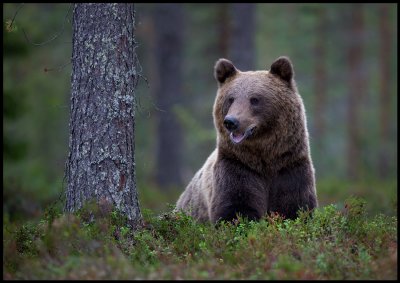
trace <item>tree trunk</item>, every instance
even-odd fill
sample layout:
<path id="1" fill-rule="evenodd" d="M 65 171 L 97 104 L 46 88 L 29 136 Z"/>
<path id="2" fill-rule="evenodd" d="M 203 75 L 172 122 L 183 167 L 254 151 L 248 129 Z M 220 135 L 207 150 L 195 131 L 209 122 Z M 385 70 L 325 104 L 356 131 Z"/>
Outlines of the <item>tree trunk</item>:
<path id="1" fill-rule="evenodd" d="M 182 4 L 162 4 L 158 5 L 155 12 L 156 50 L 156 59 L 158 78 L 158 84 L 156 90 L 157 107 L 161 110 L 157 112 L 157 125 L 159 137 L 157 146 L 156 177 L 157 182 L 160 187 L 165 188 L 182 185 L 181 166 L 181 158 L 183 142 L 181 126 L 174 111 L 174 107 L 182 100 L 182 87 L 183 83 L 182 72 L 183 40 L 183 9 Z"/>
<path id="2" fill-rule="evenodd" d="M 70 126 L 69 154 L 67 162 L 67 186 L 65 211 L 73 212 L 82 207 L 85 202 L 96 198 L 97 202 L 104 200 L 115 205 L 128 219 L 130 226 L 135 227 L 140 223 L 141 217 L 136 186 L 135 173 L 134 145 L 135 109 L 135 89 L 138 77 L 136 68 L 137 60 L 135 51 L 136 45 L 134 34 L 134 4 L 119 4 L 98 3 L 94 4 L 75 4 L 73 12 L 73 37 Z"/>
<path id="3" fill-rule="evenodd" d="M 255 3 L 233 3 L 231 6 L 231 25 L 232 29 L 230 33 L 230 54 L 228 59 L 232 61 L 238 69 L 244 71 L 253 70 L 255 67 L 255 41 L 254 37 L 255 25 Z"/>
<path id="4" fill-rule="evenodd" d="M 381 4 L 379 12 L 379 26 L 381 39 L 380 42 L 380 65 L 380 115 L 379 119 L 380 125 L 379 131 L 380 142 L 379 163 L 378 173 L 381 178 L 385 178 L 388 176 L 389 168 L 389 160 L 390 156 L 388 150 L 388 141 L 390 137 L 389 127 L 390 121 L 390 88 L 389 90 L 391 76 L 390 72 L 391 50 L 392 41 L 389 20 L 389 8 L 388 4 Z"/>
<path id="5" fill-rule="evenodd" d="M 348 53 L 349 71 L 349 90 L 347 115 L 348 123 L 348 146 L 347 150 L 348 174 L 350 179 L 357 180 L 359 177 L 361 162 L 360 124 L 359 122 L 360 112 L 360 106 L 362 102 L 362 95 L 365 90 L 363 76 L 362 61 L 363 43 L 363 6 L 360 4 L 351 7 L 351 14 L 349 40 L 350 45 Z"/>
<path id="6" fill-rule="evenodd" d="M 322 7 L 317 10 L 317 16 L 318 18 L 317 23 L 315 53 L 316 64 L 315 67 L 315 116 L 314 120 L 315 128 L 315 132 L 314 139 L 319 153 L 322 153 L 323 149 L 322 147 L 323 143 L 323 139 L 325 134 L 325 122 L 326 100 L 326 88 L 327 84 L 326 73 L 326 44 L 325 46 L 326 39 L 325 34 L 327 34 L 326 13 L 325 9 L 326 8 Z"/>
<path id="7" fill-rule="evenodd" d="M 229 42 L 230 35 L 229 16 L 229 12 L 228 14 L 230 4 L 224 3 L 220 4 L 219 3 L 218 10 L 217 22 L 218 32 L 218 47 L 219 57 L 224 58 L 228 58 Z"/>

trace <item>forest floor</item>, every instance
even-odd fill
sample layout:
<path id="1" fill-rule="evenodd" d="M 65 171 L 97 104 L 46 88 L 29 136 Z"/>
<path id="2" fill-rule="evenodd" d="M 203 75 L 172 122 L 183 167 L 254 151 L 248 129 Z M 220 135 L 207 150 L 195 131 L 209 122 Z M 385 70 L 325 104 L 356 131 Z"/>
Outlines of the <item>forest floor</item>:
<path id="1" fill-rule="evenodd" d="M 17 224 L 3 218 L 3 279 L 304 279 L 397 279 L 397 216 L 383 214 L 369 215 L 366 210 L 367 202 L 360 197 L 352 197 L 345 200 L 343 207 L 333 204 L 321 206 L 312 213 L 302 212 L 296 220 L 285 220 L 278 216 L 266 217 L 257 222 L 240 219 L 234 223 L 222 223 L 218 226 L 198 223 L 185 214 L 168 212 L 158 215 L 147 209 L 142 209 L 144 224 L 142 228 L 135 232 L 128 228 L 124 219 L 117 211 L 90 204 L 75 214 L 65 215 L 51 205 L 41 219 Z"/>

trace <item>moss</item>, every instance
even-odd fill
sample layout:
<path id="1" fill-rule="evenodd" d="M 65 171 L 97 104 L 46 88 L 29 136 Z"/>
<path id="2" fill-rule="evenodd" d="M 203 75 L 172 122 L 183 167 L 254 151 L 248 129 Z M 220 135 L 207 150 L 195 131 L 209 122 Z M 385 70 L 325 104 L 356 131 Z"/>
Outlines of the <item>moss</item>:
<path id="1" fill-rule="evenodd" d="M 143 210 L 144 226 L 139 231 L 133 231 L 127 224 L 128 219 L 105 200 L 98 203 L 90 202 L 75 214 L 64 215 L 49 209 L 47 215 L 38 223 L 29 223 L 13 228 L 9 222 L 3 232 L 4 238 L 3 269 L 9 279 L 181 279 L 368 279 L 394 279 L 397 275 L 397 217 L 380 214 L 369 218 L 365 211 L 366 204 L 364 200 L 357 198 L 346 199 L 347 206 L 340 210 L 335 204 L 318 208 L 312 213 L 303 211 L 296 220 L 285 220 L 276 215 L 266 217 L 257 222 L 240 219 L 233 223 L 221 223 L 217 226 L 207 223 L 198 223 L 189 216 L 182 213 L 168 212 L 158 216 L 149 210 Z"/>
<path id="2" fill-rule="evenodd" d="M 15 234 L 16 244 L 16 250 L 21 254 L 27 255 L 30 257 L 37 256 L 38 254 L 38 249 L 36 245 L 35 240 L 38 236 L 38 230 L 31 224 L 25 224 L 17 230 Z"/>

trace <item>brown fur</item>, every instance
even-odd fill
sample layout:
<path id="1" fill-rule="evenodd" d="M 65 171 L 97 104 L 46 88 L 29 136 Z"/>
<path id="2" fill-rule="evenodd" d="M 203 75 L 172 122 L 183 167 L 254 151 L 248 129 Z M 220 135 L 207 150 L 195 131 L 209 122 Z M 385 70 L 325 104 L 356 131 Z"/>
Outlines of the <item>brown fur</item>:
<path id="1" fill-rule="evenodd" d="M 213 111 L 214 122 L 217 132 L 217 147 L 191 181 L 177 202 L 176 209 L 186 211 L 198 220 L 205 221 L 231 220 L 240 214 L 251 219 L 258 219 L 271 212 L 277 212 L 288 218 L 295 218 L 299 209 L 312 209 L 318 205 L 316 196 L 314 170 L 311 159 L 305 113 L 303 103 L 293 79 L 294 73 L 291 63 L 287 57 L 280 57 L 272 65 L 270 71 L 258 71 L 242 72 L 236 69 L 232 63 L 225 59 L 218 60 L 213 73 L 219 85 Z M 251 135 L 236 145 L 230 138 L 230 133 L 224 125 L 224 120 L 227 116 L 236 118 L 239 122 L 238 130 L 233 131 L 239 136 L 251 129 Z"/>

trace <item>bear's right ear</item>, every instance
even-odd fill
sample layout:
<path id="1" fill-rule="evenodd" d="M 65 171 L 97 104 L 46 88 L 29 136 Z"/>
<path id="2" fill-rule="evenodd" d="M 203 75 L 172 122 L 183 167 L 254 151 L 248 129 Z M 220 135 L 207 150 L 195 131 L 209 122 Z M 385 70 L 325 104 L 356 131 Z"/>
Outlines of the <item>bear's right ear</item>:
<path id="1" fill-rule="evenodd" d="M 225 82 L 227 78 L 228 78 L 236 74 L 238 70 L 235 67 L 232 62 L 226 59 L 219 59 L 216 63 L 214 69 L 214 76 L 217 81 L 221 84 Z"/>

